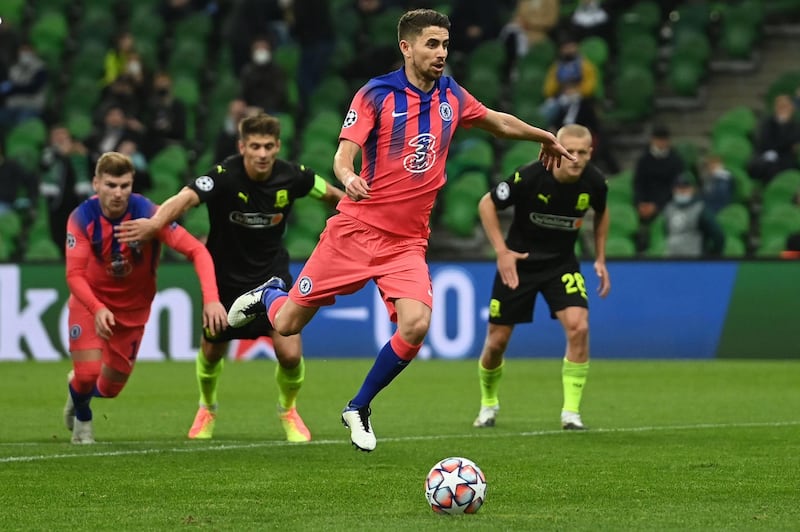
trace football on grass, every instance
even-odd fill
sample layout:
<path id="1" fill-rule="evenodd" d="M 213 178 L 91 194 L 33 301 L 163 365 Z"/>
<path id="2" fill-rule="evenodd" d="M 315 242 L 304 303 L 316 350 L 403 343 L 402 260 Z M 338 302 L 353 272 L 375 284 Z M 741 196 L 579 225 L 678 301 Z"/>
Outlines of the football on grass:
<path id="1" fill-rule="evenodd" d="M 425 480 L 425 494 L 428 502 L 434 512 L 448 514 L 472 514 L 477 512 L 484 503 L 487 485 L 484 474 L 474 462 L 466 458 L 460 457 L 450 457 L 442 460 L 432 467 Z"/>

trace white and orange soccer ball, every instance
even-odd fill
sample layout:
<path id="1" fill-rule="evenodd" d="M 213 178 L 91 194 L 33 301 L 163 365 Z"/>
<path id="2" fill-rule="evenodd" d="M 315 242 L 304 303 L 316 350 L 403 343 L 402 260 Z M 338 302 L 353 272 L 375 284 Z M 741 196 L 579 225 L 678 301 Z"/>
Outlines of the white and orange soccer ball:
<path id="1" fill-rule="evenodd" d="M 487 488 L 486 480 L 483 472 L 473 461 L 462 457 L 450 457 L 442 460 L 432 467 L 425 480 L 425 496 L 433 511 L 437 513 L 452 514 L 472 514 L 477 512 L 484 502 Z"/>

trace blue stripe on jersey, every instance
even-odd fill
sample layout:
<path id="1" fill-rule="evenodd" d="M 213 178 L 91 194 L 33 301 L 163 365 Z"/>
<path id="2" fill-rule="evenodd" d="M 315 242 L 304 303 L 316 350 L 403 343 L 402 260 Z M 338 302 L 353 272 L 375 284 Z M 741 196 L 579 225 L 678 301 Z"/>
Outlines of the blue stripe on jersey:
<path id="1" fill-rule="evenodd" d="M 368 90 L 368 97 L 374 109 L 375 119 L 375 123 L 367 138 L 363 147 L 362 167 L 360 174 L 363 179 L 369 184 L 371 184 L 375 175 L 378 146 L 378 137 L 381 125 L 383 105 L 387 96 L 391 91 L 391 87 L 383 85 L 378 85 Z"/>
<path id="2" fill-rule="evenodd" d="M 401 155 L 405 144 L 405 126 L 407 122 L 408 105 L 407 96 L 404 90 L 394 91 L 394 108 L 392 111 L 392 136 L 389 149 L 389 155 L 395 157 Z"/>
<path id="3" fill-rule="evenodd" d="M 442 128 L 441 137 L 437 152 L 438 152 L 438 156 L 443 156 L 446 149 L 450 142 L 453 132 L 452 123 L 453 125 L 453 120 L 442 120 Z M 447 98 L 447 92 L 445 87 L 440 84 L 438 93 L 439 95 L 440 107 L 443 103 L 450 104 Z"/>

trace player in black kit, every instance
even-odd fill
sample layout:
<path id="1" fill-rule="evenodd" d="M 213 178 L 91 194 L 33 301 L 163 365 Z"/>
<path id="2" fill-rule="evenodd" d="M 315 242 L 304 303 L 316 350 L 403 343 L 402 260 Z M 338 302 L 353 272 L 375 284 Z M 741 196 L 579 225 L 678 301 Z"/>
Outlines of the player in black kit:
<path id="1" fill-rule="evenodd" d="M 150 238 L 160 228 L 184 215 L 190 208 L 207 203 L 210 225 L 207 246 L 214 260 L 221 301 L 227 310 L 239 295 L 262 283 L 263 279 L 278 275 L 290 286 L 289 257 L 282 239 L 294 201 L 307 195 L 325 201 L 335 207 L 343 192 L 329 184 L 312 170 L 277 158 L 280 147 L 280 124 L 277 118 L 261 113 L 243 119 L 239 125 L 239 154 L 229 157 L 164 202 L 153 217 L 122 223 L 117 236 L 123 243 Z M 275 333 L 266 320 L 257 320 L 242 328 L 229 328 L 214 337 L 205 330 L 196 362 L 197 377 L 200 393 L 199 407 L 189 434 L 192 439 L 212 439 L 216 418 L 218 381 L 231 340 L 271 336 L 278 361 L 275 376 L 279 389 L 278 414 L 289 442 L 305 442 L 312 438 L 296 409 L 296 397 L 304 379 L 301 335 L 284 337 Z"/>
<path id="2" fill-rule="evenodd" d="M 485 195 L 479 203 L 480 218 L 487 236 L 497 255 L 497 270 L 492 291 L 487 334 L 479 362 L 479 377 L 481 392 L 481 409 L 473 425 L 477 427 L 493 427 L 499 406 L 498 387 L 503 368 L 503 357 L 515 324 L 532 322 L 535 297 L 541 292 L 550 309 L 551 316 L 558 319 L 565 330 L 567 345 L 562 370 L 564 400 L 561 416 L 562 427 L 567 430 L 584 429 L 579 409 L 589 364 L 588 297 L 586 287 L 574 249 L 584 215 L 590 207 L 595 211 L 594 221 L 596 256 L 594 269 L 600 280 L 598 294 L 605 298 L 611 287 L 605 263 L 605 246 L 610 218 L 606 209 L 607 187 L 604 176 L 591 164 L 592 136 L 588 129 L 579 125 L 568 125 L 558 130 L 557 139 L 577 159 L 574 163 L 562 158 L 561 165 L 548 172 L 539 161 L 524 166 Z M 505 240 L 501 231 L 498 210 L 514 207 L 512 222 Z"/>

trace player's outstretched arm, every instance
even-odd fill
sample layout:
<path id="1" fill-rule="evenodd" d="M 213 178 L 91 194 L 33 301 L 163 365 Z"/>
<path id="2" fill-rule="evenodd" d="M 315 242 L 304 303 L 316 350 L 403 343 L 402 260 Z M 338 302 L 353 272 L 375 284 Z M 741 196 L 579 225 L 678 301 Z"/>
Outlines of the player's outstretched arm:
<path id="1" fill-rule="evenodd" d="M 541 143 L 541 148 L 539 156 L 545 166 L 549 170 L 561 165 L 561 158 L 563 157 L 571 161 L 576 159 L 557 140 L 555 136 L 548 131 L 533 126 L 510 114 L 496 111 L 489 109 L 487 113 L 482 119 L 475 121 L 474 125 L 482 128 L 501 138 L 535 141 Z"/>
<path id="2" fill-rule="evenodd" d="M 116 228 L 115 237 L 125 244 L 136 241 L 144 241 L 154 238 L 158 231 L 170 223 L 180 218 L 191 208 L 199 205 L 200 199 L 196 192 L 190 188 L 185 187 L 176 194 L 164 201 L 152 217 L 125 221 Z"/>

